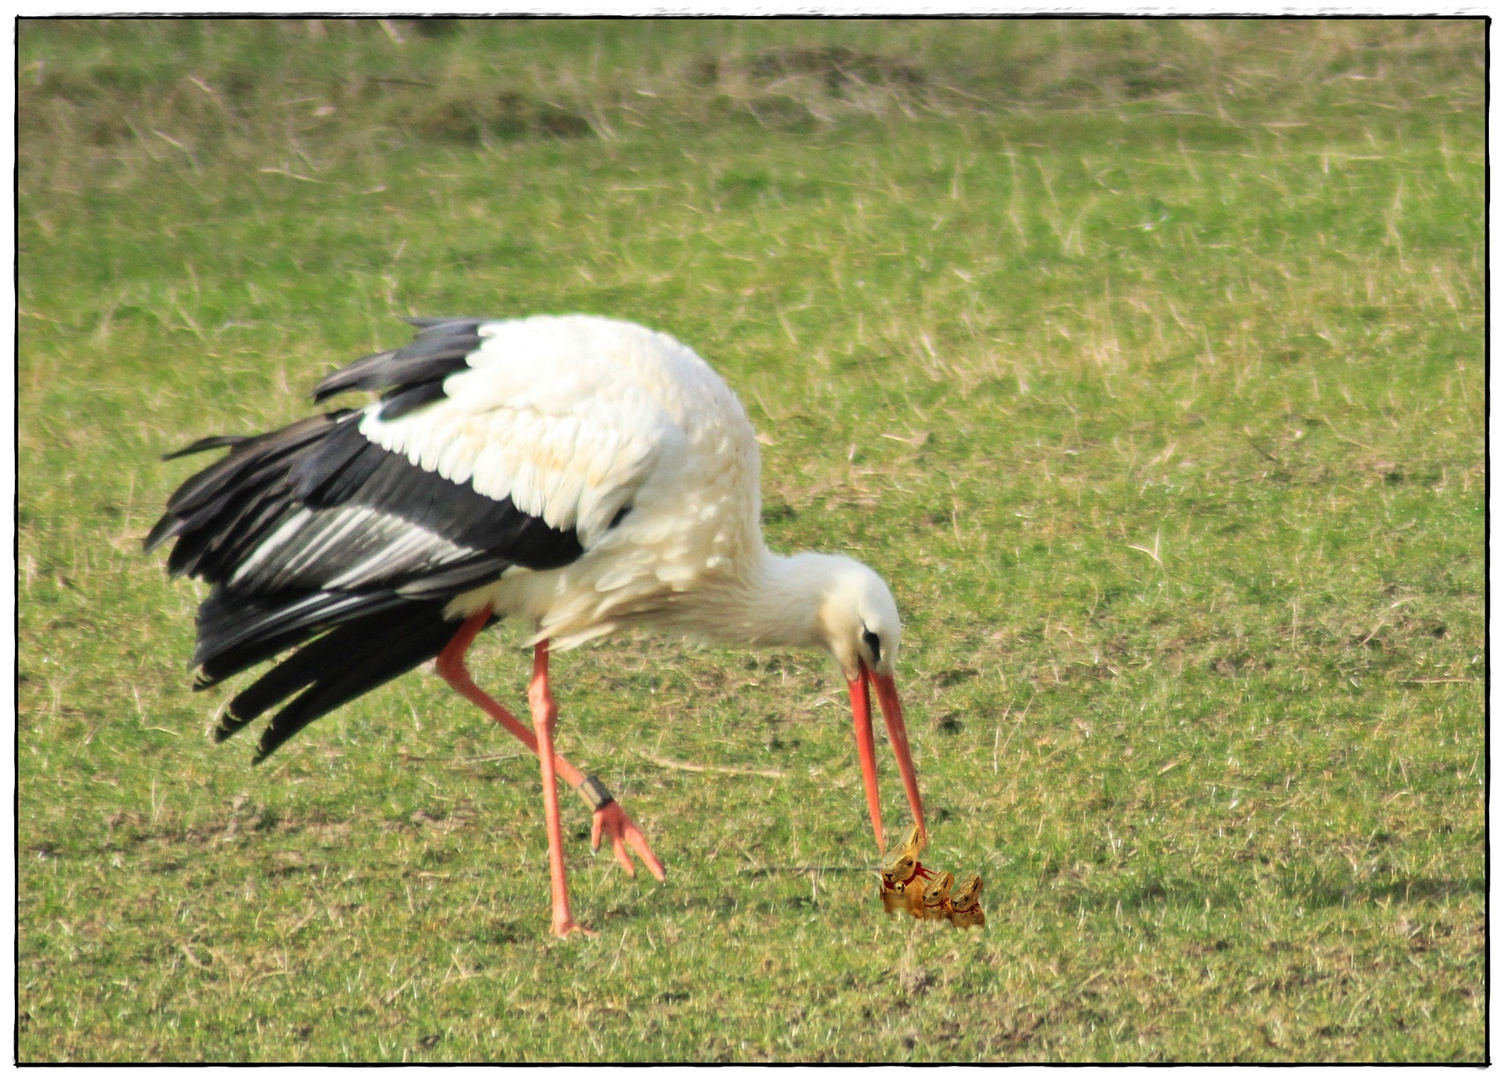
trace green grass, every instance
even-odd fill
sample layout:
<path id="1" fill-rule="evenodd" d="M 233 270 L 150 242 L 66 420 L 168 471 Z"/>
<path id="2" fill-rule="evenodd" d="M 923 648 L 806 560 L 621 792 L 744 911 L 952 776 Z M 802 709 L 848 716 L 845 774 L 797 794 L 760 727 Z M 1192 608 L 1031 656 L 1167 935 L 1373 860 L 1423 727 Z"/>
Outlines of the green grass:
<path id="1" fill-rule="evenodd" d="M 22 22 L 19 35 L 19 1060 L 1484 1060 L 1483 29 L 1474 22 L 572 23 Z M 195 585 L 169 581 L 138 543 L 190 465 L 157 456 L 205 433 L 258 431 L 300 416 L 318 376 L 407 334 L 397 315 L 580 311 L 628 317 L 677 334 L 726 375 L 763 433 L 767 531 L 775 548 L 851 550 L 889 578 L 907 622 L 900 677 L 940 867 L 985 875 L 985 933 L 883 918 L 842 686 L 818 655 L 702 650 L 631 636 L 556 658 L 561 748 L 615 789 L 670 866 L 664 887 L 589 858 L 584 807 L 564 800 L 576 910 L 600 937 L 552 940 L 536 766 L 432 676 L 414 673 L 321 721 L 258 769 L 244 738 L 217 748 L 205 735 L 222 696 L 188 690 Z M 527 666 L 520 629 L 504 627 L 477 650 L 480 681 L 520 706 Z M 882 770 L 890 829 L 902 803 L 890 761 Z M 644 757 L 783 775 L 681 771 Z"/>

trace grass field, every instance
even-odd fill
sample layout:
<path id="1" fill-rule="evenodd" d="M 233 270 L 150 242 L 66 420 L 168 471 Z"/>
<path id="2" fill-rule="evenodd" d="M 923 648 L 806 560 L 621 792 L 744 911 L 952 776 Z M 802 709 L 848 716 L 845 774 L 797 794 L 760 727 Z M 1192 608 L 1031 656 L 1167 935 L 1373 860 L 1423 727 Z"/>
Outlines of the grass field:
<path id="1" fill-rule="evenodd" d="M 19 33 L 18 1058 L 22 1060 L 1481 1061 L 1485 1058 L 1483 25 L 1473 22 L 588 23 L 22 22 Z M 312 384 L 330 368 L 407 338 L 398 315 L 566 312 L 624 316 L 676 334 L 723 372 L 764 434 L 765 525 L 774 548 L 849 550 L 889 578 L 907 622 L 899 673 L 940 868 L 984 874 L 985 932 L 884 919 L 840 675 L 819 655 L 703 649 L 630 636 L 556 658 L 562 752 L 603 775 L 670 866 L 666 886 L 589 857 L 584 807 L 564 798 L 576 911 L 600 936 L 557 941 L 548 932 L 546 847 L 535 763 L 433 676 L 415 672 L 322 720 L 256 769 L 249 736 L 216 747 L 206 735 L 223 695 L 188 690 L 196 585 L 170 581 L 139 541 L 191 464 L 157 457 L 206 433 L 259 431 L 306 414 Z M 523 704 L 522 628 L 503 627 L 477 650 L 477 677 L 503 700 Z M 896 772 L 880 747 L 889 829 L 902 822 Z"/>

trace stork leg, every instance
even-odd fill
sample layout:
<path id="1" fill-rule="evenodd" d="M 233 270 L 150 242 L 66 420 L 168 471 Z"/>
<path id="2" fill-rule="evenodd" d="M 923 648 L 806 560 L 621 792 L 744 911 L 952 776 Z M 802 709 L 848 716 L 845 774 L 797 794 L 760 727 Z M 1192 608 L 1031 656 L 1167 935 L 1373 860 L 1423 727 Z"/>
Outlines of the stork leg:
<path id="1" fill-rule="evenodd" d="M 437 671 L 456 691 L 477 706 L 536 754 L 540 744 L 534 733 L 474 683 L 465 665 L 465 656 L 476 637 L 486 625 L 492 613 L 490 608 L 486 608 L 467 619 L 436 660 Z M 664 881 L 666 877 L 663 865 L 652 851 L 640 829 L 616 800 L 612 799 L 594 810 L 592 824 L 592 850 L 598 852 L 603 835 L 610 838 L 615 857 L 629 875 L 635 877 L 636 871 L 627 849 L 629 845 L 657 880 Z M 554 754 L 555 770 L 573 787 L 578 788 L 587 778 L 561 756 Z"/>
<path id="2" fill-rule="evenodd" d="M 529 688 L 529 699 L 538 746 L 548 838 L 553 921 L 553 932 L 563 938 L 574 932 L 593 933 L 574 921 L 569 906 L 563 856 L 563 841 L 556 783 L 556 765 L 553 747 L 553 730 L 557 717 L 557 707 L 550 691 L 548 677 L 548 643 L 544 640 L 535 646 L 533 676 Z"/>

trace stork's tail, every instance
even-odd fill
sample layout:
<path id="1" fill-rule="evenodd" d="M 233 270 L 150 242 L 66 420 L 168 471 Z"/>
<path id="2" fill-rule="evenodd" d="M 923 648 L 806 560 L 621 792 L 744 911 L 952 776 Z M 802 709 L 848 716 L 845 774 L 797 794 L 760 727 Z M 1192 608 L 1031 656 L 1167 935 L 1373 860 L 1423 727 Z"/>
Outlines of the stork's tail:
<path id="1" fill-rule="evenodd" d="M 405 601 L 393 608 L 351 619 L 324 633 L 272 668 L 231 700 L 214 733 L 220 742 L 295 693 L 297 697 L 278 711 L 260 737 L 255 761 L 260 762 L 309 723 L 345 703 L 437 656 L 457 631 L 461 621 L 444 618 L 445 601 Z"/>
<path id="2" fill-rule="evenodd" d="M 313 417 L 273 432 L 250 437 L 216 436 L 202 439 L 169 457 L 229 446 L 230 453 L 183 483 L 170 499 L 167 512 L 144 541 L 148 550 L 175 538 L 168 570 L 202 578 L 213 586 L 197 613 L 194 657 L 195 689 L 204 689 L 296 648 L 231 700 L 215 731 L 221 741 L 293 696 L 272 719 L 258 743 L 258 762 L 316 718 L 436 656 L 459 628 L 461 620 L 444 618 L 446 602 L 459 591 L 495 577 L 507 562 L 484 552 L 392 585 L 343 590 L 289 587 L 267 592 L 231 586 L 235 571 L 250 551 L 303 505 L 298 476 L 322 466 L 330 485 L 359 470 L 360 457 L 330 437 L 355 431 L 350 411 Z"/>

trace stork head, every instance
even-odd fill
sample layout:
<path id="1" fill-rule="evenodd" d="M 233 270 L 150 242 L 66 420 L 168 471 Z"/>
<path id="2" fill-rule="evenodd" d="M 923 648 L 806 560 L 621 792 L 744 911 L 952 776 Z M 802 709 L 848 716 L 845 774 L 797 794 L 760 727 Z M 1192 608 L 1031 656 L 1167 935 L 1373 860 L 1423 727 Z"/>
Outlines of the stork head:
<path id="1" fill-rule="evenodd" d="M 863 563 L 841 556 L 823 556 L 828 575 L 816 616 L 820 640 L 841 667 L 848 682 L 861 678 L 863 669 L 892 679 L 901 637 L 899 614 L 890 590 L 880 576 Z"/>
<path id="2" fill-rule="evenodd" d="M 869 689 L 875 689 L 920 837 L 924 835 L 923 810 L 909 748 L 894 673 L 901 637 L 899 614 L 891 592 L 881 577 L 865 564 L 842 556 L 818 556 L 824 578 L 816 614 L 817 637 L 841 667 L 848 685 L 868 807 L 879 852 L 886 850 L 878 799 Z"/>
<path id="3" fill-rule="evenodd" d="M 922 845 L 924 836 L 923 811 L 894 677 L 901 633 L 898 609 L 886 584 L 870 567 L 842 555 L 804 553 L 786 557 L 765 552 L 747 602 L 716 610 L 704 631 L 712 639 L 827 649 L 840 666 L 848 685 L 866 798 L 879 853 L 887 851 L 881 819 L 871 718 L 871 692 L 875 689 Z"/>

